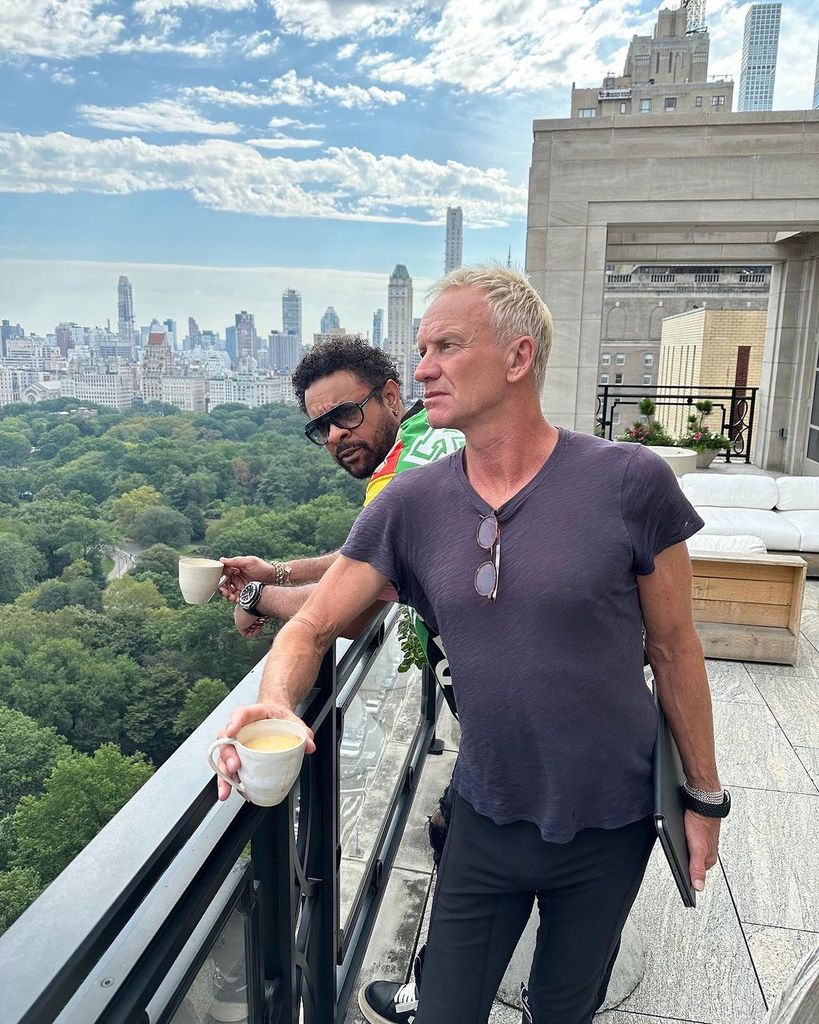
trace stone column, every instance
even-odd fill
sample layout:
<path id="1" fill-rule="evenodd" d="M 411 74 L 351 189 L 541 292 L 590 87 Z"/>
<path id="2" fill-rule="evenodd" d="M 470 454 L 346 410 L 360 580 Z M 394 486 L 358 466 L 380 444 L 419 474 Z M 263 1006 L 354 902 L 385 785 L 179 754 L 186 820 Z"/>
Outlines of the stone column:
<path id="1" fill-rule="evenodd" d="M 787 242 L 787 258 L 773 268 L 754 444 L 754 462 L 767 470 L 801 476 L 807 445 L 810 404 L 813 396 L 817 359 L 817 331 L 819 327 L 819 258 L 812 252 L 815 240 Z"/>
<path id="2" fill-rule="evenodd" d="M 554 323 L 554 337 L 541 400 L 544 413 L 553 424 L 591 433 L 594 429 L 602 315 L 607 230 L 605 224 L 593 225 L 587 224 L 589 203 L 548 200 L 548 166 L 544 160 L 534 160 L 531 174 L 541 182 L 538 190 L 529 192 L 539 201 L 530 202 L 526 262 L 532 282 L 550 309 Z M 536 142 L 535 155 L 542 145 Z"/>

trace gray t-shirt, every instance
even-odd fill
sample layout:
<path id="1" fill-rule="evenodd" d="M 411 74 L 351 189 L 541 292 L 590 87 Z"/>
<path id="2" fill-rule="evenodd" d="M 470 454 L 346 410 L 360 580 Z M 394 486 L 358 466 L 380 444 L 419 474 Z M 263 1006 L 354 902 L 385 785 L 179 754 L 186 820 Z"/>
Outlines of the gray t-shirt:
<path id="1" fill-rule="evenodd" d="M 395 584 L 401 601 L 409 604 L 441 634 L 449 658 L 461 725 L 460 752 L 453 781 L 458 793 L 498 825 L 523 820 L 536 823 L 546 841 L 567 842 L 582 828 L 618 828 L 652 812 L 651 758 L 656 726 L 653 704 L 643 676 L 642 623 L 636 576 L 653 572 L 656 554 L 694 534 L 703 525 L 666 463 L 641 445 L 612 442 L 561 429 L 556 447 L 534 479 L 497 511 L 501 540 L 500 580 L 495 603 L 476 594 L 475 570 L 489 555 L 476 541 L 477 524 L 492 511 L 467 481 L 461 452 L 396 478 L 375 502 L 361 512 L 342 550 L 343 555 L 370 564 Z"/>

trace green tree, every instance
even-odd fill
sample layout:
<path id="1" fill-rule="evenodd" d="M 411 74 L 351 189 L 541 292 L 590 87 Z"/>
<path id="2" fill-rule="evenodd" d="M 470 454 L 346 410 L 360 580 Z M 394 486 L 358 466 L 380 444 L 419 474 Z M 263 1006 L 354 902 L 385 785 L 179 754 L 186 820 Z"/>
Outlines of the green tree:
<path id="1" fill-rule="evenodd" d="M 136 556 L 134 569 L 130 570 L 131 574 L 150 572 L 161 574 L 165 573 L 177 577 L 179 556 L 173 548 L 163 544 L 154 544 L 147 548 Z"/>
<path id="2" fill-rule="evenodd" d="M 241 637 L 232 624 L 232 606 L 227 601 L 214 601 L 204 606 L 186 606 L 167 618 L 158 647 L 192 680 L 205 676 L 221 678 L 230 686 L 236 685 L 264 655 L 270 644 L 269 637 L 250 640 Z"/>
<path id="3" fill-rule="evenodd" d="M 82 559 L 92 562 L 99 561 L 105 548 L 114 543 L 115 535 L 110 525 L 100 520 L 82 515 L 73 515 L 58 527 L 56 535 L 56 554 L 68 557 L 71 561 Z"/>
<path id="4" fill-rule="evenodd" d="M 45 562 L 36 548 L 21 539 L 3 532 L 0 536 L 0 602 L 9 603 L 15 600 L 19 595 L 33 586 L 38 578 L 45 570 Z"/>
<path id="5" fill-rule="evenodd" d="M 3 647 L 3 664 L 0 673 L 0 700 L 32 717 L 41 725 L 51 725 L 79 750 L 92 750 L 101 743 L 119 739 L 122 713 L 141 671 L 138 665 L 125 655 L 111 653 L 104 658 L 96 651 L 86 649 L 77 639 L 66 639 L 55 644 L 53 637 L 40 637 L 38 646 L 25 655 L 22 666 L 17 667 L 11 645 Z M 10 654 L 11 666 L 5 663 Z"/>
<path id="6" fill-rule="evenodd" d="M 40 451 L 41 458 L 50 459 L 59 452 L 69 450 L 81 437 L 80 429 L 76 424 L 63 422 L 44 431 L 37 441 Z"/>
<path id="7" fill-rule="evenodd" d="M 138 514 L 132 523 L 131 535 L 136 542 L 148 545 L 160 543 L 176 548 L 182 548 L 190 542 L 191 526 L 187 518 L 179 512 L 166 506 L 160 505 L 147 509 Z"/>
<path id="8" fill-rule="evenodd" d="M 11 812 L 21 796 L 38 794 L 60 755 L 68 751 L 68 744 L 53 728 L 40 726 L 30 717 L 0 703 L 0 815 Z"/>
<path id="9" fill-rule="evenodd" d="M 162 504 L 162 495 L 153 486 L 143 485 L 128 491 L 111 501 L 111 513 L 118 529 L 122 535 L 129 535 L 135 520 L 139 514 L 149 508 Z"/>
<path id="10" fill-rule="evenodd" d="M 151 776 L 153 769 L 141 755 L 123 756 L 114 744 L 101 745 L 92 756 L 76 752 L 70 753 L 58 760 L 40 796 L 23 796 L 11 817 L 10 833 L 13 846 L 9 859 L 11 868 L 27 868 L 36 872 L 45 884 L 49 884 Z"/>
<path id="11" fill-rule="evenodd" d="M 43 888 L 43 884 L 37 872 L 29 867 L 14 867 L 7 871 L 0 871 L 0 932 L 5 931 L 40 894 Z"/>
<path id="12" fill-rule="evenodd" d="M 177 736 L 175 722 L 183 706 L 187 688 L 185 676 L 176 668 L 166 662 L 154 664 L 140 673 L 130 693 L 128 703 L 123 715 L 122 726 L 122 746 L 128 752 L 139 751 L 147 755 L 154 764 L 158 765 L 165 761 L 177 746 Z"/>
<path id="13" fill-rule="evenodd" d="M 106 612 L 114 614 L 124 612 L 143 611 L 150 608 L 160 608 L 165 606 L 165 601 L 153 581 L 140 581 L 131 576 L 126 574 L 108 585 L 102 597 L 103 605 Z"/>
<path id="14" fill-rule="evenodd" d="M 176 718 L 175 725 L 176 734 L 181 738 L 185 738 L 199 726 L 205 719 L 230 693 L 228 687 L 220 680 L 209 677 L 202 677 L 195 682 L 185 695 L 182 709 Z"/>
<path id="15" fill-rule="evenodd" d="M 29 455 L 31 446 L 29 441 L 23 434 L 10 431 L 2 430 L 0 434 L 0 465 L 12 468 L 22 465 L 24 461 Z"/>

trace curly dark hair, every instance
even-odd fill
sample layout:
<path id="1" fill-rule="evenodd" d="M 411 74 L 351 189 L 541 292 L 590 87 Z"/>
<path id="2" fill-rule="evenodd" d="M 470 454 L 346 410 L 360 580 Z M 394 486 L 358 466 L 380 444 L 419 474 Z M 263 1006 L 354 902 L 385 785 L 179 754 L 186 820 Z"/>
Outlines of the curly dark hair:
<path id="1" fill-rule="evenodd" d="M 395 364 L 385 352 L 372 346 L 362 337 L 355 335 L 347 335 L 314 345 L 300 360 L 292 376 L 292 381 L 297 401 L 302 412 L 306 414 L 305 392 L 311 385 L 338 370 L 347 370 L 356 375 L 361 381 L 374 387 L 388 380 L 394 380 L 400 387 L 400 378 Z"/>

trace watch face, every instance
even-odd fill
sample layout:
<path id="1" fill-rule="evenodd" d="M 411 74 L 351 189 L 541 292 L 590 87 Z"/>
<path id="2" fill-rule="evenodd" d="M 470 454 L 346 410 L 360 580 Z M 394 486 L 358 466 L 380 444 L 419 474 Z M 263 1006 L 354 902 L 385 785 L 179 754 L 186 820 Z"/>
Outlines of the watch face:
<path id="1" fill-rule="evenodd" d="M 248 582 L 243 588 L 239 596 L 239 602 L 240 606 L 245 607 L 252 605 L 258 596 L 259 588 L 259 584 L 255 582 Z"/>

